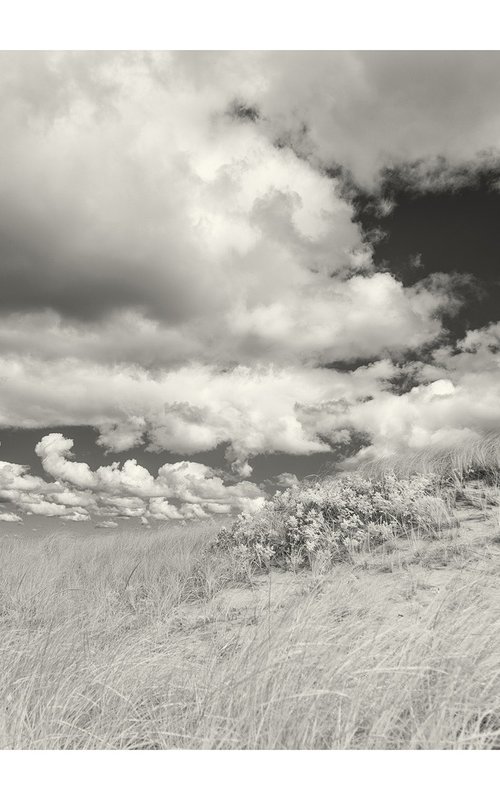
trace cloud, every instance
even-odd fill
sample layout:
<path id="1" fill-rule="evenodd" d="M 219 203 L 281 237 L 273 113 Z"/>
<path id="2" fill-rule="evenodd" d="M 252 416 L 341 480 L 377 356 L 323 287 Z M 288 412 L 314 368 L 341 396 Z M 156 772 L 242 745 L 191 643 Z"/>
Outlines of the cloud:
<path id="1" fill-rule="evenodd" d="M 73 359 L 101 364 L 137 364 L 150 369 L 168 369 L 192 361 L 222 365 L 272 363 L 287 364 L 302 363 L 327 364 L 333 361 L 375 357 L 388 353 L 398 355 L 436 340 L 443 333 L 440 317 L 444 311 L 456 312 L 456 287 L 448 276 L 446 285 L 418 283 L 408 289 L 386 272 L 368 275 L 356 275 L 338 282 L 326 276 L 310 275 L 302 285 L 292 286 L 284 278 L 281 290 L 277 285 L 274 297 L 251 304 L 237 298 L 225 312 L 207 313 L 205 319 L 176 331 L 132 313 L 114 314 L 103 323 L 74 323 L 48 312 L 33 314 L 7 313 L 0 317 L 0 345 L 4 357 L 17 358 L 27 354 L 45 361 Z"/>
<path id="2" fill-rule="evenodd" d="M 289 473 L 282 473 L 264 481 L 263 485 L 273 494 L 277 491 L 282 491 L 299 484 L 299 480 L 295 474 Z"/>
<path id="3" fill-rule="evenodd" d="M 36 445 L 35 452 L 41 458 L 43 466 L 46 472 L 56 479 L 66 481 L 84 490 L 96 487 L 96 479 L 86 463 L 77 463 L 67 460 L 73 444 L 72 440 L 66 439 L 59 433 L 53 433 L 45 437 Z"/>
<path id="4" fill-rule="evenodd" d="M 44 362 L 31 359 L 10 361 L 0 359 L 0 379 L 2 386 L 0 417 L 4 424 L 26 427 L 31 425 L 86 424 L 100 428 L 100 445 L 117 452 L 126 444 L 143 442 L 150 450 L 168 450 L 187 455 L 207 451 L 220 444 L 228 445 L 227 458 L 248 476 L 245 465 L 248 458 L 259 453 L 280 452 L 305 455 L 329 450 L 328 436 L 336 439 L 335 416 L 323 420 L 316 410 L 370 395 L 398 372 L 388 359 L 348 372 L 304 365 L 281 367 L 271 365 L 235 368 L 224 372 L 216 367 L 192 364 L 175 370 L 153 372 L 138 368 L 108 367 L 79 362 Z M 107 467 L 93 474 L 86 465 L 77 464 L 66 458 L 70 445 L 60 434 L 52 434 L 37 445 L 37 451 L 48 473 L 58 480 L 72 481 L 81 488 L 96 488 L 99 480 L 127 482 L 147 480 L 139 465 L 117 472 Z"/>
<path id="5" fill-rule="evenodd" d="M 94 516 L 140 518 L 147 524 L 150 519 L 161 520 L 206 518 L 213 514 L 224 514 L 259 508 L 265 496 L 263 492 L 256 484 L 245 481 L 226 484 L 221 474 L 204 464 L 185 461 L 161 466 L 156 477 L 134 460 L 127 460 L 122 466 L 117 462 L 92 471 L 87 463 L 71 460 L 73 441 L 58 433 L 52 433 L 42 438 L 35 449 L 47 474 L 54 480 L 50 482 L 28 475 L 28 467 L 8 462 L 0 462 L 0 498 L 11 503 L 15 508 L 23 512 L 74 521 L 88 520 Z"/>
<path id="6" fill-rule="evenodd" d="M 354 461 L 373 456 L 382 456 L 404 451 L 436 446 L 445 447 L 500 429 L 500 386 L 498 380 L 498 371 L 500 367 L 500 323 L 494 323 L 481 329 L 471 331 L 453 347 L 449 346 L 436 349 L 429 363 L 407 364 L 402 372 L 412 373 L 418 384 L 405 393 L 399 394 L 384 389 L 365 401 L 356 403 L 340 410 L 336 425 L 346 424 L 366 434 L 370 440 L 370 445 L 360 450 Z"/>
<path id="7" fill-rule="evenodd" d="M 317 52 L 261 53 L 249 57 L 266 78 L 265 89 L 256 92 L 262 117 L 275 135 L 292 142 L 297 149 L 322 164 L 341 165 L 351 171 L 356 182 L 371 188 L 376 187 L 384 168 L 414 163 L 420 174 L 419 181 L 439 176 L 441 186 L 464 183 L 464 163 L 473 175 L 475 164 L 499 156 L 500 120 L 495 76 L 500 65 L 500 54 L 491 52 L 421 51 L 381 52 Z M 232 56 L 220 56 L 227 62 L 232 62 Z"/>
<path id="8" fill-rule="evenodd" d="M 22 522 L 22 518 L 18 515 L 14 513 L 8 512 L 1 512 L 0 515 L 0 521 L 7 522 L 15 522 L 20 523 Z"/>
<path id="9" fill-rule="evenodd" d="M 364 244 L 350 204 L 337 195 L 335 182 L 318 172 L 288 149 L 278 150 L 256 126 L 242 124 L 224 113 L 235 89 L 230 80 L 211 87 L 190 81 L 174 56 L 55 54 L 21 55 L 3 54 L 0 82 L 2 141 L 0 211 L 0 254 L 3 283 L 0 307 L 34 312 L 49 307 L 68 317 L 82 320 L 101 319 L 114 310 L 133 309 L 176 330 L 185 323 L 203 323 L 215 312 L 230 313 L 236 294 L 249 308 L 271 302 L 286 281 L 298 291 L 312 280 L 311 268 L 340 273 L 361 263 L 369 264 L 369 250 Z"/>

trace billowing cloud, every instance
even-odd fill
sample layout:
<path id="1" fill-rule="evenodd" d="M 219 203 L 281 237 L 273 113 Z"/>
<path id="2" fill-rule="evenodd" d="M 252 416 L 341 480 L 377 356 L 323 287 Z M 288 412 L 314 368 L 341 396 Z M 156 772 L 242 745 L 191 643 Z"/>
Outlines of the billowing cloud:
<path id="1" fill-rule="evenodd" d="M 426 448 L 451 446 L 500 429 L 500 383 L 498 379 L 500 367 L 500 324 L 494 323 L 482 329 L 469 331 L 465 338 L 453 347 L 448 346 L 437 349 L 428 363 L 407 364 L 404 368 L 417 384 L 407 392 L 399 393 L 382 390 L 363 402 L 353 404 L 341 410 L 337 417 L 336 425 L 349 425 L 367 435 L 372 443 L 359 452 L 354 461 L 373 456 L 383 456 L 405 451 Z"/>
<path id="2" fill-rule="evenodd" d="M 10 512 L 0 512 L 0 521 L 7 522 L 22 523 L 22 517 L 14 513 Z"/>
<path id="3" fill-rule="evenodd" d="M 125 443 L 143 444 L 154 451 L 167 450 L 187 455 L 210 450 L 220 444 L 228 444 L 228 459 L 244 472 L 246 459 L 256 454 L 277 452 L 306 454 L 329 451 L 329 440 L 338 441 L 334 415 L 330 425 L 318 413 L 318 408 L 334 408 L 372 394 L 398 372 L 388 359 L 346 373 L 328 368 L 262 366 L 258 368 L 238 367 L 223 372 L 215 367 L 192 365 L 155 374 L 140 368 L 105 367 L 81 362 L 4 361 L 0 360 L 0 379 L 2 386 L 0 409 L 3 423 L 26 427 L 43 422 L 46 427 L 59 424 L 89 424 L 101 429 L 100 442 L 107 450 L 120 451 Z M 99 477 L 86 466 L 67 460 L 68 441 L 55 435 L 36 446 L 45 468 L 55 479 L 72 481 L 81 488 L 95 488 Z M 120 473 L 120 480 L 133 484 L 135 479 L 142 480 L 141 466 Z M 117 480 L 116 472 L 102 467 L 101 480 Z"/>
<path id="4" fill-rule="evenodd" d="M 291 364 L 301 363 L 326 364 L 334 361 L 376 357 L 388 353 L 398 355 L 438 339 L 443 330 L 440 319 L 442 312 L 454 313 L 458 305 L 453 280 L 444 276 L 440 282 L 423 282 L 407 288 L 386 272 L 368 275 L 356 275 L 339 282 L 326 276 L 311 275 L 302 286 L 289 286 L 284 278 L 282 289 L 267 301 L 250 306 L 239 299 L 224 315 L 207 313 L 204 319 L 175 329 L 128 312 L 113 315 L 105 321 L 94 324 L 71 322 L 51 312 L 33 314 L 7 313 L 0 317 L 0 347 L 4 358 L 28 354 L 45 361 L 75 359 L 103 364 L 131 364 L 164 369 L 192 361 L 222 365 L 227 368 L 235 363 L 255 364 L 268 363 Z"/>
<path id="5" fill-rule="evenodd" d="M 370 254 L 354 221 L 351 205 L 339 197 L 334 183 L 288 149 L 277 149 L 257 127 L 231 118 L 225 113 L 236 87 L 228 83 L 201 86 L 188 78 L 175 56 L 38 54 L 30 56 L 3 54 L 0 80 L 2 152 L 0 159 L 0 254 L 3 283 L 0 307 L 30 312 L 49 307 L 73 319 L 97 319 L 116 309 L 134 309 L 166 325 L 174 342 L 184 324 L 204 327 L 216 314 L 224 320 L 240 305 L 250 310 L 272 305 L 282 290 L 321 292 L 322 284 L 316 273 L 340 273 L 369 266 Z"/>
<path id="6" fill-rule="evenodd" d="M 36 454 L 41 458 L 44 470 L 57 480 L 65 481 L 82 489 L 94 488 L 97 480 L 86 463 L 77 463 L 67 459 L 73 445 L 72 440 L 64 438 L 61 434 L 53 433 L 43 438 L 37 445 L 35 449 Z"/>
<path id="7" fill-rule="evenodd" d="M 479 160 L 487 164 L 499 158 L 500 124 L 496 76 L 500 63 L 500 54 L 496 52 L 419 51 L 393 52 L 299 52 L 258 54 L 254 56 L 267 80 L 264 91 L 256 90 L 254 96 L 264 119 L 276 135 L 293 142 L 299 151 L 323 164 L 340 165 L 351 171 L 356 181 L 365 186 L 375 186 L 383 169 L 401 166 L 417 187 L 427 188 L 437 182 L 440 187 L 463 185 L 473 174 Z M 232 55 L 222 55 L 221 59 L 229 62 Z M 248 60 L 242 54 L 239 59 L 245 64 Z"/>
<path id="8" fill-rule="evenodd" d="M 44 469 L 53 482 L 30 476 L 27 467 L 9 462 L 0 462 L 0 499 L 10 502 L 16 509 L 29 514 L 38 514 L 74 521 L 88 520 L 93 516 L 141 518 L 145 524 L 150 520 L 175 520 L 205 518 L 213 514 L 222 514 L 259 508 L 265 495 L 256 484 L 245 481 L 225 483 L 221 474 L 204 464 L 186 461 L 162 465 L 156 477 L 134 460 L 127 460 L 122 466 L 117 462 L 94 471 L 85 463 L 72 460 L 73 441 L 57 432 L 43 437 L 36 447 L 36 453 L 41 458 Z M 11 512 L 6 512 L 9 518 L 3 521 L 14 521 Z M 100 527 L 116 527 L 110 524 L 100 523 Z"/>

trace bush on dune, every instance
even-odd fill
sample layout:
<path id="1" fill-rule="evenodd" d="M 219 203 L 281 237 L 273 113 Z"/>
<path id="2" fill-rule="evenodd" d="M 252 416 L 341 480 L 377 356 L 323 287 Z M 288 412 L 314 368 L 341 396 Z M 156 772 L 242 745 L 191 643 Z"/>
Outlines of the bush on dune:
<path id="1" fill-rule="evenodd" d="M 306 483 L 277 493 L 257 515 L 241 514 L 229 529 L 222 527 L 217 540 L 217 546 L 234 554 L 242 563 L 259 567 L 267 566 L 292 567 L 310 566 L 319 557 L 333 561 L 342 559 L 350 552 L 368 545 L 381 544 L 395 536 L 414 531 L 428 534 L 450 523 L 450 513 L 445 494 L 436 495 L 436 478 L 431 474 L 414 476 L 410 479 L 398 478 L 393 472 L 380 478 L 351 474 L 315 483 Z"/>

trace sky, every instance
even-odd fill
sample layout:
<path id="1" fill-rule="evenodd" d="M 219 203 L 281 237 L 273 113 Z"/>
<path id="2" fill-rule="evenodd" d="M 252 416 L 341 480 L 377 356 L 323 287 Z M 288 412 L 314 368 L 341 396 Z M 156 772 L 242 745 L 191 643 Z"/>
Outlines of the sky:
<path id="1" fill-rule="evenodd" d="M 452 445 L 500 428 L 499 317 L 500 106 L 498 83 L 500 53 L 483 51 L 77 52 L 0 52 L 0 526 L 146 526 L 213 518 L 257 510 L 272 493 L 304 478 L 405 450 Z"/>

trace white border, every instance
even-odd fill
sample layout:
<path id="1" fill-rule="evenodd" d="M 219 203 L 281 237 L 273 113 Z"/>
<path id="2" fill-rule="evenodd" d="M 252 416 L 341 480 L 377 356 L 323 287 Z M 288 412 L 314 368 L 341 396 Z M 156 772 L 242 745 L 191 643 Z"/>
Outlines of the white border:
<path id="1" fill-rule="evenodd" d="M 497 778 L 497 754 L 489 752 L 384 751 L 304 752 L 289 751 L 265 752 L 198 752 L 194 751 L 148 752 L 17 752 L 0 754 L 3 795 L 7 797 L 59 800 L 120 799 L 148 800 L 155 797 L 181 798 L 185 800 L 263 800 L 314 800 L 321 797 L 360 798 L 371 800 L 417 800 L 454 799 L 489 796 Z"/>
<path id="2" fill-rule="evenodd" d="M 234 0 L 104 0 L 89 0 L 79 3 L 68 0 L 19 0 L 8 4 L 3 0 L 0 19 L 0 49 L 348 49 L 498 49 L 498 4 L 490 0 L 477 0 L 472 4 L 462 4 L 457 0 L 405 0 L 306 0 L 249 0 L 245 3 Z"/>

